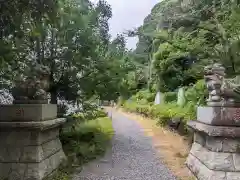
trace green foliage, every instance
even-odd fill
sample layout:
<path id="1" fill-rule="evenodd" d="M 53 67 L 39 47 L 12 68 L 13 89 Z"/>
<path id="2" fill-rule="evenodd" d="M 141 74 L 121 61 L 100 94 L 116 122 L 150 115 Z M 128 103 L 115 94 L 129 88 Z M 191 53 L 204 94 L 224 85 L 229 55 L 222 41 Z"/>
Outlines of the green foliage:
<path id="1" fill-rule="evenodd" d="M 43 179 L 46 180 L 70 180 L 71 178 L 72 173 L 74 173 L 74 168 L 67 164 L 63 164 L 53 173 L 55 174 L 52 174 L 49 176 Z"/>
<path id="2" fill-rule="evenodd" d="M 1 7 L 2 11 L 1 17 L 1 23 L 0 58 L 0 62 L 1 76 L 4 81 L 12 81 L 19 77 L 32 75 L 26 74 L 27 70 L 36 64 L 43 64 L 49 67 L 51 72 L 49 93 L 51 93 L 51 102 L 56 104 L 59 97 L 69 101 L 76 101 L 77 98 L 85 100 L 96 94 L 103 96 L 114 94 L 114 97 L 108 97 L 111 99 L 116 97 L 116 88 L 109 88 L 116 86 L 120 78 L 116 81 L 111 81 L 111 76 L 114 72 L 118 72 L 118 68 L 113 68 L 114 63 L 110 64 L 110 59 L 105 58 L 108 50 L 108 45 L 110 40 L 108 22 L 112 15 L 110 6 L 103 0 L 94 5 L 88 0 L 76 1 L 78 0 L 42 1 L 40 4 L 36 1 L 27 2 L 14 0 L 9 4 L 4 2 Z M 8 4 L 12 8 L 5 8 Z"/>
<path id="3" fill-rule="evenodd" d="M 63 127 L 60 132 L 60 139 L 63 146 L 64 151 L 68 158 L 68 162 L 62 164 L 54 174 L 54 175 L 46 178 L 46 180 L 70 180 L 71 176 L 74 171 L 74 167 L 79 166 L 91 160 L 92 160 L 101 155 L 103 155 L 106 150 L 114 132 L 111 119 L 108 118 L 106 112 L 94 105 L 86 103 L 83 107 L 86 111 L 76 113 L 67 117 L 69 123 L 65 123 Z"/>
<path id="4" fill-rule="evenodd" d="M 68 109 L 67 105 L 62 103 L 63 104 L 58 104 L 57 107 L 57 115 L 58 117 L 62 117 L 66 114 Z"/>
<path id="5" fill-rule="evenodd" d="M 76 121 L 80 121 L 78 123 L 82 121 L 86 121 L 94 119 L 101 117 L 105 117 L 107 115 L 106 112 L 102 111 L 104 110 L 98 109 L 94 109 L 96 110 L 90 110 L 86 111 L 73 114 L 72 116 Z"/>
<path id="6" fill-rule="evenodd" d="M 14 36 L 20 36 L 23 32 L 21 31 L 22 27 L 21 26 L 24 22 L 25 21 L 30 19 L 31 18 L 35 20 L 38 20 L 42 18 L 50 20 L 55 16 L 56 16 L 57 12 L 56 12 L 58 5 L 58 1 L 52 0 L 44 0 L 40 2 L 36 0 L 27 1 L 21 0 L 11 0 L 13 1 L 5 2 L 7 1 L 1 2 L 0 12 L 1 11 L 2 12 L 0 16 L 1 20 L 0 24 L 1 30 L 0 29 L 1 38 L 6 37 L 10 34 L 14 33 Z"/>
<path id="7" fill-rule="evenodd" d="M 87 121 L 92 120 L 103 117 L 106 117 L 107 115 L 107 114 L 104 110 L 94 107 L 90 109 L 84 109 L 78 112 L 76 112 L 66 117 L 67 119 L 67 121 L 63 130 L 65 129 L 69 129 L 74 131 L 78 125 Z"/>
<path id="8" fill-rule="evenodd" d="M 155 119 L 157 119 L 159 125 L 160 124 L 161 126 L 165 126 L 170 119 L 171 118 L 175 115 L 174 114 L 172 114 L 177 112 L 172 110 L 175 109 L 176 111 L 176 108 L 175 104 L 167 104 L 165 105 L 157 105 L 153 106 L 151 111 L 150 116 Z"/>
<path id="9" fill-rule="evenodd" d="M 131 97 L 131 100 L 144 103 L 146 100 L 146 104 L 148 102 L 153 102 L 155 98 L 155 93 L 151 92 L 148 90 L 142 90 L 138 91 L 135 95 Z"/>
<path id="10" fill-rule="evenodd" d="M 206 100 L 205 100 L 208 94 L 208 92 L 206 86 L 204 82 L 204 80 L 199 80 L 198 82 L 189 88 L 188 87 L 185 93 L 186 102 L 197 105 L 204 105 L 206 104 Z"/>
<path id="11" fill-rule="evenodd" d="M 155 119 L 156 119 L 158 124 L 162 126 L 163 126 L 167 125 L 168 121 L 173 118 L 179 118 L 183 119 L 185 123 L 190 120 L 195 120 L 196 118 L 196 106 L 194 106 L 190 103 L 183 107 L 178 106 L 176 103 L 168 103 L 161 105 L 153 105 L 145 104 L 145 105 L 134 102 L 125 102 L 123 106 L 123 107 L 126 111 L 134 113 L 138 113 L 145 116 Z"/>
<path id="12" fill-rule="evenodd" d="M 189 1 L 175 0 L 165 0 L 160 2 L 154 7 L 149 15 L 145 19 L 143 25 L 133 31 L 128 35 L 140 37 L 135 52 L 137 55 L 134 59 L 148 67 L 149 72 L 147 76 L 149 83 L 158 84 L 158 89 L 162 92 L 170 92 L 174 91 L 180 87 L 188 86 L 195 83 L 199 80 L 203 78 L 203 67 L 210 63 L 217 62 L 223 64 L 226 68 L 227 76 L 233 76 L 240 73 L 239 54 L 240 48 L 239 37 L 240 27 L 238 22 L 240 22 L 240 7 L 238 1 L 217 1 L 193 0 Z"/>
<path id="13" fill-rule="evenodd" d="M 222 63 L 226 68 L 227 76 L 232 76 L 240 73 L 240 65 L 238 61 L 240 48 L 239 44 L 239 23 L 233 22 L 240 22 L 240 5 L 238 1 L 217 1 L 193 0 L 189 1 L 173 0 L 164 0 L 157 4 L 152 10 L 151 14 L 146 17 L 142 26 L 129 33 L 130 36 L 139 36 L 139 40 L 136 51 L 134 51 L 137 55 L 134 59 L 147 66 L 150 73 L 147 75 L 149 83 L 154 85 L 148 89 L 165 92 L 165 104 L 155 106 L 149 103 L 147 99 L 142 94 L 141 89 L 132 96 L 131 101 L 127 101 L 122 105 L 126 110 L 143 114 L 153 118 L 159 119 L 160 124 L 165 125 L 168 119 L 176 117 L 182 118 L 186 121 L 196 119 L 196 112 L 197 106 L 201 106 L 206 104 L 206 97 L 208 93 L 203 80 L 203 70 L 204 66 L 215 62 Z M 174 92 L 180 87 L 185 87 L 185 104 L 180 108 L 176 103 L 178 95 Z"/>
<path id="14" fill-rule="evenodd" d="M 74 130 L 69 130 L 63 131 L 60 135 L 60 139 L 63 145 L 64 150 L 68 156 L 72 156 L 74 154 L 75 158 L 76 156 L 80 164 L 88 162 L 90 160 L 94 159 L 98 156 L 103 154 L 105 152 L 107 143 L 108 143 L 111 138 L 113 134 L 113 130 L 111 120 L 107 117 L 103 117 L 99 118 L 90 120 L 80 123 L 76 126 Z"/>
<path id="15" fill-rule="evenodd" d="M 124 109 L 125 109 L 130 112 L 134 112 L 147 116 L 151 106 L 148 104 L 141 104 L 137 102 L 130 102 L 126 101 L 123 105 Z"/>
<path id="16" fill-rule="evenodd" d="M 164 94 L 164 102 L 168 103 L 172 102 L 176 102 L 177 100 L 177 93 L 175 92 L 167 92 L 165 93 Z"/>
<path id="17" fill-rule="evenodd" d="M 64 128 L 60 131 L 60 139 L 63 146 L 64 151 L 68 158 L 68 163 L 59 168 L 55 174 L 54 172 L 54 176 L 47 178 L 47 180 L 70 180 L 70 176 L 74 170 L 74 166 L 80 166 L 85 163 L 96 158 L 101 155 L 103 155 L 106 150 L 106 148 L 111 139 L 114 132 L 111 119 L 109 119 L 104 111 L 94 109 L 94 112 L 89 112 L 80 114 L 80 113 L 73 115 L 75 119 L 74 128 L 69 128 L 69 126 L 65 124 Z"/>
<path id="18" fill-rule="evenodd" d="M 8 82 L 12 85 L 13 81 L 20 77 L 31 76 L 31 68 L 36 64 L 42 64 L 49 67 L 51 72 L 50 77 L 50 83 L 51 103 L 56 104 L 58 98 L 73 102 L 80 99 L 83 101 L 87 100 L 93 96 L 97 96 L 100 100 L 117 100 L 118 96 L 129 97 L 146 83 L 145 73 L 134 60 L 132 52 L 127 50 L 125 37 L 121 34 L 111 41 L 109 33 L 109 26 L 108 21 L 112 15 L 111 8 L 106 1 L 101 0 L 94 4 L 89 0 L 70 0 L 48 1 L 44 0 L 40 3 L 34 0 L 29 3 L 21 0 L 14 0 L 9 3 L 2 3 L 0 9 L 2 10 L 0 26 L 1 26 L 0 57 L 1 81 Z M 8 5 L 12 7 L 7 8 Z"/>
<path id="19" fill-rule="evenodd" d="M 135 95 L 129 100 L 124 102 L 122 106 L 126 111 L 134 113 L 138 113 L 145 116 L 149 117 L 153 119 L 156 119 L 158 124 L 162 126 L 166 126 L 170 120 L 174 118 L 178 118 L 182 119 L 184 124 L 186 125 L 187 121 L 196 119 L 197 110 L 197 106 L 203 105 L 207 102 L 206 101 L 207 90 L 204 83 L 204 80 L 199 80 L 197 83 L 191 86 L 187 87 L 185 93 L 186 102 L 187 103 L 182 106 L 177 105 L 177 93 L 175 92 L 168 92 L 164 94 L 164 99 L 165 103 L 158 105 L 152 105 L 154 104 L 148 102 L 143 94 L 144 91 L 139 92 Z"/>

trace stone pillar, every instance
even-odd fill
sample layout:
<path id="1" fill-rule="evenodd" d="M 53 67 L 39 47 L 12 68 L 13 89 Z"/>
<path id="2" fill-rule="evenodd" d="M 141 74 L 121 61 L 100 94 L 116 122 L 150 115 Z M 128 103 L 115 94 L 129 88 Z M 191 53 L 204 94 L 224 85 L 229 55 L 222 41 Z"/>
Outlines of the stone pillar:
<path id="1" fill-rule="evenodd" d="M 187 159 L 186 163 L 188 167 L 198 180 L 240 180 L 240 108 L 234 107 L 198 107 L 197 121 L 190 121 L 188 125 L 194 132 L 194 142 L 191 149 L 190 153 Z"/>
<path id="2" fill-rule="evenodd" d="M 59 129 L 61 124 L 65 122 L 65 118 L 57 118 L 57 106 L 52 104 L 15 104 L 11 105 L 4 105 L 0 106 L 0 179 L 17 180 L 41 180 L 52 173 L 66 157 L 62 149 L 62 145 L 59 139 Z"/>

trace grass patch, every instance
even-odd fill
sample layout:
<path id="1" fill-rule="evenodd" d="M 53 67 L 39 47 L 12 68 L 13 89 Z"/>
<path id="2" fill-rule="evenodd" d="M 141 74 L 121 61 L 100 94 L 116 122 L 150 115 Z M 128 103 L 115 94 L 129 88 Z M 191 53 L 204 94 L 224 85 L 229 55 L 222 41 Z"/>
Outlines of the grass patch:
<path id="1" fill-rule="evenodd" d="M 75 154 L 80 164 L 86 163 L 90 160 L 94 159 L 98 156 L 104 154 L 104 153 L 109 142 L 112 137 L 113 133 L 112 122 L 108 117 L 103 117 L 91 120 L 81 123 L 76 126 L 74 131 L 66 131 L 61 134 L 61 140 L 63 144 L 64 151 L 68 154 L 70 155 Z"/>
<path id="2" fill-rule="evenodd" d="M 104 154 L 109 144 L 114 132 L 111 119 L 107 117 L 100 117 L 98 118 L 82 122 L 75 125 L 74 129 L 67 128 L 62 131 L 60 135 L 60 139 L 63 145 L 64 151 L 68 158 L 68 163 L 64 167 L 59 169 L 50 179 L 50 177 L 46 180 L 71 180 L 70 176 L 72 173 L 75 166 L 81 167 L 83 164 L 88 162 Z"/>
<path id="3" fill-rule="evenodd" d="M 53 173 L 54 174 L 44 179 L 45 180 L 71 180 L 71 175 L 74 171 L 74 169 L 69 162 L 68 164 L 62 165 Z"/>

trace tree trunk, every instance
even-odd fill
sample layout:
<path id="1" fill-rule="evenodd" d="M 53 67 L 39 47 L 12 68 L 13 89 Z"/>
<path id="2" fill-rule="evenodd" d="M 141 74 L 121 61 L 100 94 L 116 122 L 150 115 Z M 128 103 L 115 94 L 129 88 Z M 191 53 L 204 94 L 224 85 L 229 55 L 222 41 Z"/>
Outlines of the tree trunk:
<path id="1" fill-rule="evenodd" d="M 50 92 L 51 96 L 51 104 L 57 104 L 57 92 L 56 91 L 52 91 Z"/>
<path id="2" fill-rule="evenodd" d="M 41 50 L 40 41 L 38 37 L 36 39 L 36 46 L 37 58 L 37 62 L 38 64 L 42 64 L 41 54 Z"/>

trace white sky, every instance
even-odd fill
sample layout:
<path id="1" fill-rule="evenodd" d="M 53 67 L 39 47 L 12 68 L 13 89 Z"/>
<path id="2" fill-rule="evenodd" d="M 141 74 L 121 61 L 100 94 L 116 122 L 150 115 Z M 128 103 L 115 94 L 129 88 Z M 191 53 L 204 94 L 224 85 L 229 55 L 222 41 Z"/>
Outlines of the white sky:
<path id="1" fill-rule="evenodd" d="M 151 10 L 156 3 L 160 2 L 160 0 L 106 0 L 111 6 L 113 15 L 112 19 L 110 21 L 110 34 L 114 37 L 119 33 L 121 33 L 125 31 L 125 30 L 129 30 L 139 26 L 143 24 L 143 21 L 146 16 L 151 12 Z M 135 48 L 137 40 L 137 38 L 129 38 L 128 41 L 127 46 L 130 50 L 130 48 Z M 96 2 L 98 0 L 92 0 L 93 2 L 95 1 Z"/>

